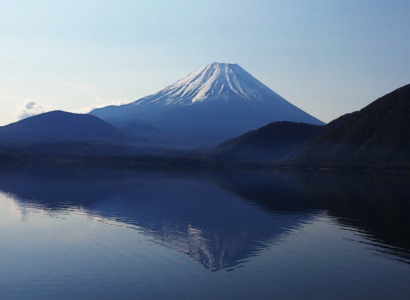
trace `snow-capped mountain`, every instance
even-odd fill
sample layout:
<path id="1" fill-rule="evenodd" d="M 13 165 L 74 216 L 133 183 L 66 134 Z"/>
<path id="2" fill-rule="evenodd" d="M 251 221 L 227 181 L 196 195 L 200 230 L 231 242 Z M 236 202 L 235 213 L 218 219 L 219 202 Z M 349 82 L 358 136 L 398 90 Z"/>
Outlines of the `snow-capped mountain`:
<path id="1" fill-rule="evenodd" d="M 272 97 L 283 100 L 283 99 L 248 73 L 237 64 L 228 64 L 214 63 L 192 73 L 173 84 L 154 94 L 143 98 L 134 102 L 135 105 L 143 104 L 158 103 L 165 105 L 175 104 L 184 105 L 191 105 L 197 102 L 202 102 L 218 100 L 223 100 L 228 101 L 235 96 L 236 100 L 246 101 L 255 105 L 262 104 L 267 98 Z"/>
<path id="2" fill-rule="evenodd" d="M 163 139 L 165 134 L 170 142 L 180 144 L 181 147 L 190 146 L 211 146 L 250 130 L 255 129 L 274 121 L 291 121 L 315 124 L 324 124 L 288 102 L 252 76 L 237 64 L 213 63 L 192 73 L 169 86 L 155 93 L 125 105 L 117 106 L 110 106 L 94 110 L 90 113 L 114 124 L 124 124 L 128 122 L 138 122 L 156 127 L 164 133 L 161 137 Z"/>

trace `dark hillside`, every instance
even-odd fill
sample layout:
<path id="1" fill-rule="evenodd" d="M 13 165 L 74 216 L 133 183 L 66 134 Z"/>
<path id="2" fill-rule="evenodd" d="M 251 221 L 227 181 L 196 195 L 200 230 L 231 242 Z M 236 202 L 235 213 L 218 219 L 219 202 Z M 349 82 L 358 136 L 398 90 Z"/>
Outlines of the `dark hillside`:
<path id="1" fill-rule="evenodd" d="M 250 131 L 240 136 L 222 143 L 213 150 L 213 154 L 218 158 L 242 160 L 271 161 L 285 160 L 293 157 L 300 151 L 308 138 L 319 131 L 324 126 L 284 121 L 280 122 L 274 122 L 267 125 L 256 130 Z"/>
<path id="2" fill-rule="evenodd" d="M 2 146 L 9 145 L 25 145 L 35 143 L 65 143 L 70 142 L 105 143 L 119 143 L 125 141 L 125 135 L 119 130 L 95 116 L 82 114 L 76 114 L 60 111 L 53 111 L 28 118 L 15 123 L 10 124 L 6 126 L 0 127 L 0 141 Z"/>
<path id="3" fill-rule="evenodd" d="M 410 85 L 406 85 L 380 98 L 361 110 L 346 116 L 336 124 L 331 123 L 325 127 L 332 126 L 333 128 L 319 137 L 300 153 L 293 162 L 294 165 L 305 166 L 370 168 L 383 168 L 406 169 L 410 168 Z"/>

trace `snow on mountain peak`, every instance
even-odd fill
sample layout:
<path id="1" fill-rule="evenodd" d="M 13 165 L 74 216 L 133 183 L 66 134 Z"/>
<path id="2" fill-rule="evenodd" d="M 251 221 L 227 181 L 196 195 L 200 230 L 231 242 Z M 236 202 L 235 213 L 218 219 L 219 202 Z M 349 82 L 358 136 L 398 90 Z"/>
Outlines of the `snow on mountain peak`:
<path id="1" fill-rule="evenodd" d="M 177 147 L 207 146 L 216 144 L 267 124 L 276 121 L 288 121 L 321 124 L 321 122 L 290 103 L 278 95 L 236 64 L 213 63 L 190 74 L 174 83 L 155 93 L 125 105 L 117 106 L 110 106 L 94 110 L 90 113 L 114 124 L 140 123 L 152 126 L 160 130 L 162 135 L 146 137 L 162 146 L 170 144 Z M 137 138 L 139 131 L 135 131 Z"/>
<path id="2" fill-rule="evenodd" d="M 218 99 L 228 100 L 234 97 L 249 102 L 258 102 L 269 97 L 282 98 L 260 82 L 238 65 L 229 63 L 219 63 L 215 62 L 190 74 L 171 85 L 149 96 L 143 98 L 134 102 L 135 105 L 156 103 L 166 105 L 175 104 L 186 105 Z"/>

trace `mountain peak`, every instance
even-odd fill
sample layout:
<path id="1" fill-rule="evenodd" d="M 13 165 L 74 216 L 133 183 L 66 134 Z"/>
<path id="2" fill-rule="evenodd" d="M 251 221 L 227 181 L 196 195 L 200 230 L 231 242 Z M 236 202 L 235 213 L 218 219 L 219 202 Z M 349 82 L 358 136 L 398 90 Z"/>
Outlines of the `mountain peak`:
<path id="1" fill-rule="evenodd" d="M 214 62 L 198 70 L 157 92 L 128 104 L 119 106 L 111 106 L 94 110 L 90 113 L 114 124 L 133 122 L 147 124 L 159 129 L 169 141 L 178 147 L 202 147 L 215 146 L 216 144 L 250 130 L 255 129 L 275 121 L 289 121 L 319 124 L 324 124 L 291 104 L 259 81 L 237 64 Z"/>
<path id="2" fill-rule="evenodd" d="M 213 62 L 213 63 L 208 65 L 208 66 L 215 67 L 223 68 L 235 66 L 238 66 L 238 64 L 234 63 L 225 63 Z"/>
<path id="3" fill-rule="evenodd" d="M 175 104 L 184 105 L 190 105 L 215 99 L 216 98 L 225 100 L 232 99 L 255 102 L 259 102 L 265 99 L 274 96 L 282 101 L 286 101 L 256 79 L 237 64 L 229 63 L 221 63 L 215 62 L 192 73 L 154 94 L 143 98 L 134 102 L 135 105 L 147 104 L 151 104 L 155 103 L 165 105 Z"/>

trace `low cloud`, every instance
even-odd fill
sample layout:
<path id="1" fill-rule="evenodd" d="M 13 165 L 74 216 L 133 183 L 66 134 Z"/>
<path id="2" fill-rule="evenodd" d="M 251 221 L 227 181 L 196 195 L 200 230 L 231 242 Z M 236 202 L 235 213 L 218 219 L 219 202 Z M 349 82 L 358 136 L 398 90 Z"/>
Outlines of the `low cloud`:
<path id="1" fill-rule="evenodd" d="M 95 109 L 104 107 L 108 106 L 113 105 L 117 106 L 130 103 L 131 101 L 126 98 L 120 98 L 110 101 L 103 101 L 102 99 L 98 99 L 96 100 L 100 103 L 92 105 L 76 109 L 70 110 L 71 112 L 76 113 L 88 113 Z"/>
<path id="2" fill-rule="evenodd" d="M 37 102 L 33 100 L 28 100 L 23 104 L 17 106 L 16 115 L 19 121 L 26 118 L 44 113 L 52 110 L 51 108 L 43 104 Z M 125 98 L 120 98 L 109 101 L 105 101 L 101 99 L 96 99 L 97 104 L 87 106 L 76 109 L 72 109 L 66 110 L 73 113 L 77 113 L 84 114 L 88 113 L 94 109 L 108 106 L 113 105 L 121 105 L 130 103 L 131 101 Z"/>
<path id="3" fill-rule="evenodd" d="M 27 100 L 24 104 L 17 107 L 17 118 L 20 120 L 43 113 L 44 113 L 51 110 L 47 108 L 43 105 L 32 100 Z"/>

